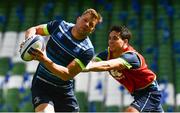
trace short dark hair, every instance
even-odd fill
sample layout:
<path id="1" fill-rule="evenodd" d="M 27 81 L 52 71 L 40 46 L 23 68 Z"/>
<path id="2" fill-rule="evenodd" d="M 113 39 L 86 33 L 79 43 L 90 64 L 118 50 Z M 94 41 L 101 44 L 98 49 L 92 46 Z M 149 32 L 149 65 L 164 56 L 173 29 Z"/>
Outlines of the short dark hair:
<path id="1" fill-rule="evenodd" d="M 112 26 L 110 30 L 111 33 L 113 31 L 120 32 L 120 35 L 123 40 L 126 39 L 128 39 L 128 41 L 131 39 L 132 35 L 128 28 L 125 26 Z"/>

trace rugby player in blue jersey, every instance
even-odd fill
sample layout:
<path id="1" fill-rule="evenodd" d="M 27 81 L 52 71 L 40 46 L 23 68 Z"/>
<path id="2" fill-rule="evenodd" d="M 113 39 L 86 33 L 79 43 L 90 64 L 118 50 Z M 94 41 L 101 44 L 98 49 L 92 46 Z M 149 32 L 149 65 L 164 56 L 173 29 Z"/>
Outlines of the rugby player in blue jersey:
<path id="1" fill-rule="evenodd" d="M 94 9 L 87 9 L 82 15 L 78 17 L 75 24 L 64 21 L 65 20 L 59 21 L 55 20 L 50 22 L 46 24 L 35 26 L 28 29 L 25 33 L 25 39 L 29 38 L 36 34 L 46 36 L 50 35 L 50 39 L 48 40 L 45 53 L 39 50 L 34 50 L 30 52 L 34 56 L 34 60 L 40 61 L 36 72 L 33 78 L 31 92 L 32 90 L 32 101 L 36 112 L 79 112 L 79 107 L 77 101 L 74 95 L 73 86 L 73 79 L 76 75 L 82 71 L 92 58 L 94 55 L 94 49 L 92 44 L 88 36 L 90 34 L 95 30 L 96 25 L 102 21 L 101 15 L 97 13 Z"/>

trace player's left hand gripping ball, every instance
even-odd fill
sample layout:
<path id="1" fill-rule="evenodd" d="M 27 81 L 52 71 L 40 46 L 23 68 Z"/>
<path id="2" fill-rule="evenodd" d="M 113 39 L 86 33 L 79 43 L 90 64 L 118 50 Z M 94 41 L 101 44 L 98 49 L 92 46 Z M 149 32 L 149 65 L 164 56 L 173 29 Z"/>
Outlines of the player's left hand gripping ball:
<path id="1" fill-rule="evenodd" d="M 32 53 L 30 53 L 31 51 L 29 50 L 34 49 L 39 49 L 43 51 L 44 51 L 45 47 L 45 42 L 43 37 L 39 35 L 34 35 L 30 38 L 29 38 L 26 40 L 25 41 L 23 45 L 20 46 L 22 46 L 20 50 L 20 53 L 22 60 L 26 61 L 30 61 L 34 59 L 34 56 L 30 54 Z"/>

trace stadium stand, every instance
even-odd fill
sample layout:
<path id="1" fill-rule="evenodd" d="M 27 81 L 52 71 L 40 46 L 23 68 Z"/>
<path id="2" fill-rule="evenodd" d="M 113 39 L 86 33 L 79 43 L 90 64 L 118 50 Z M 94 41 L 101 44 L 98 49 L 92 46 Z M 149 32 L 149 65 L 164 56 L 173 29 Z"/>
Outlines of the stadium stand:
<path id="1" fill-rule="evenodd" d="M 105 83 L 106 77 L 107 74 L 105 73 L 99 73 L 91 72 L 90 75 L 91 73 L 89 80 L 90 78 L 89 83 L 90 84 L 88 90 L 88 94 L 89 110 L 91 112 L 95 111 L 99 112 L 102 112 L 104 109 L 104 103 L 105 91 L 105 87 L 106 81 Z"/>
<path id="2" fill-rule="evenodd" d="M 0 32 L 0 45 L 3 45 L 1 44 L 2 40 L 2 32 Z"/>
<path id="3" fill-rule="evenodd" d="M 17 41 L 16 43 L 17 37 L 17 32 L 12 31 L 8 31 L 4 33 L 4 38 L 2 42 L 2 45 L 0 57 L 13 57 L 15 52 L 14 47 L 15 49 L 16 45 Z"/>
<path id="4" fill-rule="evenodd" d="M 105 92 L 106 99 L 105 102 L 107 111 L 116 111 L 120 110 L 120 106 L 122 105 L 121 101 L 122 103 L 121 99 L 122 101 L 121 96 L 122 98 L 121 94 L 122 94 L 119 89 L 120 85 L 120 84 L 115 81 L 112 77 L 108 77 L 107 80 L 106 94 Z"/>
<path id="5" fill-rule="evenodd" d="M 88 111 L 88 95 L 89 83 L 90 73 L 80 73 L 79 75 L 75 77 L 75 89 L 76 93 L 75 93 L 80 106 L 81 106 L 80 109 L 83 113 L 84 112 Z"/>
<path id="6" fill-rule="evenodd" d="M 49 21 L 53 19 L 64 19 L 72 22 L 76 22 L 75 18 L 86 9 L 91 7 L 97 9 L 102 14 L 104 21 L 101 25 L 98 25 L 95 33 L 90 37 L 95 47 L 95 51 L 99 52 L 107 48 L 108 29 L 113 25 L 127 25 L 132 32 L 133 36 L 131 42 L 135 47 L 140 52 L 144 55 L 150 67 L 158 76 L 158 80 L 160 83 L 160 87 L 163 91 L 163 99 L 162 101 L 165 112 L 180 111 L 180 54 L 180 1 L 178 0 L 132 0 L 60 0 L 12 0 L 1 0 L 0 7 L 0 112 L 32 112 L 33 110 L 31 102 L 30 86 L 33 74 L 35 72 L 38 62 L 34 61 L 30 62 L 26 62 L 22 61 L 19 55 L 19 45 L 22 41 L 24 37 L 24 31 L 31 26 Z M 107 73 L 101 72 L 103 73 L 81 73 L 75 77 L 75 92 L 80 105 L 81 111 L 86 112 L 102 111 L 115 112 L 122 111 L 132 101 L 132 97 L 115 81 Z"/>

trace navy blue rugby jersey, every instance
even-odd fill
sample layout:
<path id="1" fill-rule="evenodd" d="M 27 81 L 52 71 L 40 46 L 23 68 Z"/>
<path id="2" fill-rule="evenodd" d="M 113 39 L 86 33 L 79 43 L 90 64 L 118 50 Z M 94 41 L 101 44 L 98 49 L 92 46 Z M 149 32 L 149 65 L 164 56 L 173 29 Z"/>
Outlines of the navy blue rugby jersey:
<path id="1" fill-rule="evenodd" d="M 48 57 L 49 58 L 54 62 L 59 65 L 66 66 L 75 59 L 77 63 L 81 66 L 82 70 L 87 65 L 94 55 L 94 48 L 88 36 L 84 39 L 79 41 L 74 38 L 71 33 L 71 30 L 74 25 L 74 24 L 63 21 L 64 20 L 60 21 L 55 20 L 50 22 L 47 25 L 47 31 L 50 35 L 50 38 L 47 44 L 46 49 L 46 53 Z M 73 82 L 71 81 L 73 80 L 65 81 L 61 80 L 60 78 L 54 75 L 41 63 L 40 63 L 36 72 L 36 77 L 45 81 L 58 85 L 67 85 Z"/>

